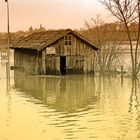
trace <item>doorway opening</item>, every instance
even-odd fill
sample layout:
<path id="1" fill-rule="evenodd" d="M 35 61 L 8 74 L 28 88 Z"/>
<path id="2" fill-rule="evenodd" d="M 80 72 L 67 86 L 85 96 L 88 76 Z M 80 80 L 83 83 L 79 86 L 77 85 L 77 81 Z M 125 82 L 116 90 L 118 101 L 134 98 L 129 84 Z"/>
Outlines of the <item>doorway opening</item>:
<path id="1" fill-rule="evenodd" d="M 60 56 L 60 71 L 62 75 L 65 75 L 66 73 L 66 56 Z"/>

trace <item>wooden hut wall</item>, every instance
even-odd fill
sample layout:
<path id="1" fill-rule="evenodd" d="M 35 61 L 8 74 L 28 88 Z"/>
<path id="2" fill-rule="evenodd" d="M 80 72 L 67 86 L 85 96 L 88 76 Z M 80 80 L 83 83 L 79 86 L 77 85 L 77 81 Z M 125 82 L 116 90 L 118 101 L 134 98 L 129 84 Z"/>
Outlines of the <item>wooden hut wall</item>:
<path id="1" fill-rule="evenodd" d="M 40 55 L 37 51 L 26 49 L 15 49 L 14 55 L 15 59 L 14 64 L 17 71 L 17 72 L 21 74 L 21 73 L 25 75 L 30 75 L 39 74 L 41 70 L 40 67 L 41 69 L 41 62 L 39 61 L 43 60 L 41 58 L 41 53 Z"/>
<path id="2" fill-rule="evenodd" d="M 46 61 L 44 58 L 42 62 L 43 64 L 43 68 L 47 75 L 48 74 L 59 74 L 60 72 L 60 56 L 66 56 L 66 66 L 67 72 L 65 73 L 75 73 L 73 74 L 80 73 L 89 73 L 94 72 L 94 58 L 95 50 L 90 46 L 86 43 L 84 42 L 80 39 L 74 36 L 72 36 L 72 45 L 65 45 L 64 42 L 64 38 L 61 39 L 56 42 L 50 46 L 47 47 L 51 47 L 55 48 L 55 54 L 50 55 L 50 54 L 43 53 L 41 54 L 45 54 L 43 56 L 46 54 Z M 46 49 L 42 51 L 45 52 L 46 50 Z M 46 72 L 45 70 L 46 68 Z"/>

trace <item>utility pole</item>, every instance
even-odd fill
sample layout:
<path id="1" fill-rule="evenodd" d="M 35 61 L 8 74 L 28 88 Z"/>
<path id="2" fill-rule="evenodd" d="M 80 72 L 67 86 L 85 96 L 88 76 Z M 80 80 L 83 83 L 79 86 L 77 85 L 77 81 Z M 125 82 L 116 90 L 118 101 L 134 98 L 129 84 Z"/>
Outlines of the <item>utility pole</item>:
<path id="1" fill-rule="evenodd" d="M 8 0 L 5 0 L 5 1 L 7 4 L 7 52 L 8 62 L 6 64 L 6 69 L 7 83 L 7 88 L 9 91 L 10 87 L 10 36 L 9 23 L 9 4 Z"/>

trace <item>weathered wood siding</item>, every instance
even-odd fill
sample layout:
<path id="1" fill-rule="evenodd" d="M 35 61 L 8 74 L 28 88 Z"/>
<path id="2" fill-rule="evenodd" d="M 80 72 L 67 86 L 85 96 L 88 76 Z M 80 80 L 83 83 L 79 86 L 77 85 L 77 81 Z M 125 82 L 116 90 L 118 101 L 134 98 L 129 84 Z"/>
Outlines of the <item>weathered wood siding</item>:
<path id="1" fill-rule="evenodd" d="M 61 75 L 60 68 L 60 57 L 62 56 L 66 56 L 66 74 L 70 74 L 89 73 L 93 73 L 94 71 L 94 55 L 95 51 L 91 46 L 84 42 L 80 39 L 74 36 L 72 36 L 72 44 L 70 45 L 65 45 L 64 42 L 64 37 L 47 47 L 54 47 L 55 49 L 55 53 L 53 54 L 47 54 L 47 50 L 46 48 L 39 52 L 34 50 L 28 49 L 15 49 L 14 57 L 15 61 L 15 67 L 18 71 L 20 73 L 24 73 L 24 75 L 29 75 L 44 74 L 48 74 Z"/>
<path id="2" fill-rule="evenodd" d="M 27 49 L 15 49 L 14 52 L 14 58 L 15 62 L 14 60 L 15 72 L 16 72 L 20 74 L 27 75 L 31 75 L 40 74 L 42 70 L 41 68 L 42 68 L 41 60 L 42 60 L 41 54 L 36 51 L 31 50 Z"/>
<path id="3" fill-rule="evenodd" d="M 51 74 L 60 75 L 60 67 L 59 62 L 60 64 L 60 58 L 56 56 L 46 56 L 46 74 L 50 74 L 51 76 Z"/>
<path id="4" fill-rule="evenodd" d="M 56 53 L 52 55 L 48 54 L 48 56 L 46 53 L 46 60 L 45 57 L 46 50 L 45 48 L 42 52 L 43 56 L 43 69 L 45 70 L 46 74 L 59 74 L 60 72 L 60 61 L 59 57 L 62 56 L 66 56 L 66 66 L 67 74 L 70 73 L 93 73 L 94 71 L 94 55 L 95 51 L 92 47 L 88 45 L 80 39 L 74 36 L 72 36 L 72 45 L 65 45 L 64 42 L 64 38 L 61 39 L 56 42 L 50 46 L 48 47 L 54 47 L 56 52 Z M 45 68 L 46 65 L 46 70 Z"/>

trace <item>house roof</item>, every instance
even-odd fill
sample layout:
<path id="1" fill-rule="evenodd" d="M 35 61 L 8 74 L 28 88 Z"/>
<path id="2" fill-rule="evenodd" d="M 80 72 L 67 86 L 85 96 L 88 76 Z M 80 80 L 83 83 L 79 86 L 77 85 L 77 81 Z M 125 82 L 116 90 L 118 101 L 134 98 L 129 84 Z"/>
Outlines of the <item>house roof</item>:
<path id="1" fill-rule="evenodd" d="M 41 32 L 32 33 L 32 34 L 24 38 L 11 46 L 9 47 L 13 49 L 17 48 L 30 49 L 31 49 L 35 50 L 40 51 L 60 39 L 66 35 L 70 33 L 79 38 L 92 47 L 93 49 L 98 50 L 98 49 L 94 43 L 82 35 L 70 29 L 65 29 L 67 30 L 53 30 Z"/>

